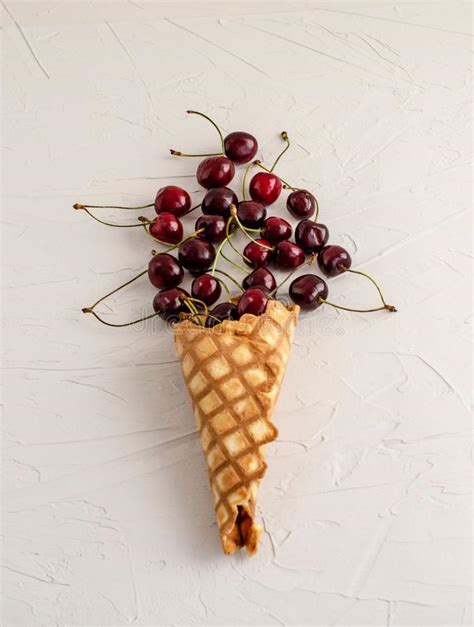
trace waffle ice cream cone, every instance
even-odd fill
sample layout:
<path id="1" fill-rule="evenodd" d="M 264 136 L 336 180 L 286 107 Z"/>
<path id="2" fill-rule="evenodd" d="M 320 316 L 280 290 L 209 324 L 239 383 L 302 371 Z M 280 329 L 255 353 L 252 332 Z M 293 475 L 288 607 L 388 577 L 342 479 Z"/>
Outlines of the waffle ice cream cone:
<path id="1" fill-rule="evenodd" d="M 286 366 L 299 310 L 299 306 L 287 307 L 276 301 L 270 301 L 264 314 L 260 318 L 246 313 L 239 321 L 225 321 L 212 328 L 201 327 L 188 320 L 174 325 L 174 336 L 183 374 L 191 399 L 205 457 L 213 496 L 217 520 L 224 552 L 230 554 L 245 546 L 250 555 L 256 553 L 261 529 L 254 521 L 256 501 L 259 483 L 266 470 L 264 449 L 267 444 L 275 439 L 278 433 L 271 418 Z"/>

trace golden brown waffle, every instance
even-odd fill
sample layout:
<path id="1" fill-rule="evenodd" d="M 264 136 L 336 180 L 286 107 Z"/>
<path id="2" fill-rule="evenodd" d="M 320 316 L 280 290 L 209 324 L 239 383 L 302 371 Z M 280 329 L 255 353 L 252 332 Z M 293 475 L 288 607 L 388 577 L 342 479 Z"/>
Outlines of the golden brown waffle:
<path id="1" fill-rule="evenodd" d="M 194 412 L 207 464 L 224 553 L 231 553 L 244 546 L 251 555 L 257 550 L 260 527 L 254 523 L 255 505 L 259 482 L 266 470 L 264 455 L 265 445 L 275 439 L 278 431 L 270 420 L 287 362 L 299 310 L 298 306 L 288 308 L 275 301 L 270 301 L 264 314 L 260 318 L 246 313 L 239 321 L 227 321 L 208 329 L 186 320 L 174 326 L 176 345 L 185 381 L 193 403 Z"/>

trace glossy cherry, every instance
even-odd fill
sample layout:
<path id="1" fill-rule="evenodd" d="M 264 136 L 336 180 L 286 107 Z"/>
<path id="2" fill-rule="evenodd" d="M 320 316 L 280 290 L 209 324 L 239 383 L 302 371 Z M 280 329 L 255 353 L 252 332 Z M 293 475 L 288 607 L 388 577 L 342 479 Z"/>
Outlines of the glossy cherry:
<path id="1" fill-rule="evenodd" d="M 305 262 L 305 256 L 303 250 L 295 243 L 286 240 L 278 243 L 275 247 L 273 261 L 275 266 L 281 270 L 292 270 Z"/>
<path id="2" fill-rule="evenodd" d="M 258 268 L 268 266 L 272 259 L 273 251 L 271 250 L 270 243 L 263 239 L 260 238 L 255 240 L 255 242 L 250 242 L 244 249 L 243 254 L 245 258 L 245 262 L 253 268 Z M 263 243 L 263 246 L 259 245 Z"/>
<path id="3" fill-rule="evenodd" d="M 164 319 L 170 321 L 171 319 L 178 320 L 180 312 L 190 312 L 184 301 L 185 298 L 189 296 L 188 292 L 180 288 L 174 288 L 172 289 L 162 290 L 156 294 L 153 300 L 153 310 L 157 313 Z"/>
<path id="4" fill-rule="evenodd" d="M 318 254 L 318 264 L 321 271 L 324 274 L 329 277 L 334 277 L 342 273 L 350 268 L 352 264 L 352 260 L 348 252 L 343 247 L 335 245 L 328 245 L 321 249 Z"/>
<path id="5" fill-rule="evenodd" d="M 148 265 L 148 276 L 151 283 L 156 287 L 162 289 L 174 288 L 182 282 L 184 275 L 183 268 L 176 258 L 169 254 L 165 253 L 160 253 L 153 256 Z"/>
<path id="6" fill-rule="evenodd" d="M 196 174 L 199 184 L 207 189 L 223 187 L 227 185 L 233 178 L 235 173 L 235 168 L 233 162 L 225 156 L 214 156 L 204 159 L 199 165 Z"/>
<path id="7" fill-rule="evenodd" d="M 288 196 L 286 205 L 289 212 L 296 218 L 308 218 L 314 214 L 317 204 L 316 199 L 313 194 L 305 190 L 295 190 Z"/>
<path id="8" fill-rule="evenodd" d="M 240 131 L 236 131 L 227 135 L 224 140 L 224 148 L 226 156 L 235 163 L 240 164 L 247 163 L 255 157 L 258 149 L 258 142 L 254 136 L 246 132 Z"/>
<path id="9" fill-rule="evenodd" d="M 261 233 L 264 238 L 272 244 L 276 244 L 281 241 L 289 239 L 292 234 L 292 227 L 287 221 L 280 217 L 272 216 L 267 218 L 264 222 Z"/>
<path id="10" fill-rule="evenodd" d="M 202 202 L 201 207 L 202 212 L 207 215 L 218 215 L 228 219 L 230 216 L 230 207 L 232 204 L 236 205 L 238 203 L 238 199 L 235 193 L 227 187 L 217 187 L 209 190 L 205 195 Z"/>
<path id="11" fill-rule="evenodd" d="M 204 274 L 195 278 L 192 283 L 191 292 L 193 297 L 202 301 L 207 305 L 212 305 L 220 298 L 222 290 L 220 282 L 214 277 L 208 274 Z"/>
<path id="12" fill-rule="evenodd" d="M 295 239 L 297 243 L 307 254 L 319 252 L 327 243 L 329 236 L 329 230 L 324 224 L 316 223 L 310 219 L 304 219 L 298 223 L 295 232 Z"/>
<path id="13" fill-rule="evenodd" d="M 206 240 L 197 237 L 193 237 L 184 241 L 179 248 L 178 256 L 181 264 L 193 274 L 200 274 L 206 271 L 212 264 L 215 258 L 215 250 L 212 244 Z"/>
<path id="14" fill-rule="evenodd" d="M 187 191 L 179 187 L 170 185 L 159 189 L 156 195 L 154 203 L 156 213 L 160 214 L 164 212 L 168 212 L 178 217 L 183 215 L 191 208 L 191 198 Z"/>
<path id="15" fill-rule="evenodd" d="M 255 270 L 246 276 L 242 282 L 242 285 L 244 289 L 254 288 L 257 287 L 268 292 L 272 292 L 277 286 L 276 280 L 272 273 L 266 268 L 260 267 Z"/>
<path id="16" fill-rule="evenodd" d="M 239 320 L 239 314 L 238 309 L 236 305 L 230 302 L 225 302 L 217 305 L 210 311 L 210 315 L 206 318 L 205 326 L 209 328 L 215 326 L 221 322 L 225 320 Z"/>
<path id="17" fill-rule="evenodd" d="M 224 218 L 218 215 L 204 215 L 199 217 L 195 224 L 195 231 L 202 229 L 204 230 L 197 236 L 212 243 L 220 243 L 225 239 L 226 235 L 227 222 Z M 233 222 L 230 226 L 230 231 L 235 230 L 235 225 Z"/>
<path id="18" fill-rule="evenodd" d="M 268 301 L 268 294 L 260 288 L 250 288 L 243 293 L 240 298 L 237 305 L 238 308 L 239 316 L 246 314 L 252 314 L 258 316 L 262 315 L 265 311 Z"/>
<path id="19" fill-rule="evenodd" d="M 292 301 L 304 310 L 312 310 L 316 309 L 323 303 L 321 299 L 326 300 L 328 295 L 328 288 L 326 283 L 323 279 L 316 275 L 310 274 L 305 274 L 293 280 L 289 288 L 289 295 Z"/>
<path id="20" fill-rule="evenodd" d="M 248 228 L 259 228 L 262 224 L 266 216 L 266 209 L 264 205 L 258 202 L 252 201 L 240 201 L 237 206 L 237 216 L 243 225 Z"/>
<path id="21" fill-rule="evenodd" d="M 252 199 L 267 206 L 275 202 L 280 195 L 282 188 L 281 180 L 274 174 L 266 172 L 259 172 L 252 177 L 249 187 L 249 192 Z"/>
<path id="22" fill-rule="evenodd" d="M 149 227 L 149 231 L 151 235 L 162 242 L 170 244 L 176 244 L 183 239 L 183 226 L 181 221 L 173 214 L 168 212 L 165 212 L 158 215 Z"/>

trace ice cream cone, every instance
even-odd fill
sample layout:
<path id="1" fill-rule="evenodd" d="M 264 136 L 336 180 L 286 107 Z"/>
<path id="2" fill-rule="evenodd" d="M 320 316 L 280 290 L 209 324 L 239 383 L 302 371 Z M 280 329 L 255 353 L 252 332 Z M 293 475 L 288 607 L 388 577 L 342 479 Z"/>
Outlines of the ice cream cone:
<path id="1" fill-rule="evenodd" d="M 187 320 L 175 325 L 174 330 L 177 351 L 185 381 L 192 400 L 194 412 L 208 469 L 218 525 L 224 552 L 230 554 L 245 546 L 250 555 L 256 552 L 261 529 L 254 521 L 258 485 L 267 468 L 264 456 L 265 445 L 274 440 L 278 432 L 271 419 L 286 366 L 299 310 L 298 306 L 287 307 L 276 301 L 270 301 L 264 314 L 259 317 L 247 314 L 238 321 L 225 321 L 212 328 L 205 328 Z"/>

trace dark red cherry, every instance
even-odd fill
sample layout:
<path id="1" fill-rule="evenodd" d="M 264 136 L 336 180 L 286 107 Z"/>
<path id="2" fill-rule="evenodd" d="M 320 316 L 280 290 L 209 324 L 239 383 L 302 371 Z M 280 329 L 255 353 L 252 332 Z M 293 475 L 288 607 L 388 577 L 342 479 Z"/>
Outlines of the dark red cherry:
<path id="1" fill-rule="evenodd" d="M 206 193 L 203 199 L 201 207 L 203 214 L 210 215 L 218 215 L 228 219 L 230 216 L 230 205 L 232 204 L 237 205 L 238 199 L 235 193 L 230 189 L 226 187 L 216 187 L 218 188 L 211 189 Z"/>
<path id="2" fill-rule="evenodd" d="M 225 156 L 215 156 L 204 159 L 198 166 L 196 176 L 200 185 L 207 189 L 222 187 L 226 186 L 233 178 L 235 173 L 235 168 L 233 162 Z"/>
<path id="3" fill-rule="evenodd" d="M 282 188 L 281 180 L 276 175 L 265 172 L 259 172 L 251 179 L 249 187 L 249 192 L 252 199 L 267 206 L 275 202 L 280 195 Z"/>
<path id="4" fill-rule="evenodd" d="M 328 295 L 328 288 L 326 282 L 318 276 L 311 274 L 305 274 L 293 280 L 290 285 L 289 292 L 290 297 L 293 302 L 298 305 L 304 310 L 312 310 L 316 309 L 322 304 L 321 299 L 326 300 Z"/>
<path id="5" fill-rule="evenodd" d="M 241 164 L 248 162 L 255 157 L 258 149 L 258 142 L 254 136 L 246 132 L 236 131 L 227 135 L 224 140 L 224 149 L 226 156 L 234 162 L 234 163 Z"/>
<path id="6" fill-rule="evenodd" d="M 162 188 L 157 192 L 154 203 L 156 213 L 160 214 L 164 212 L 168 212 L 173 214 L 178 217 L 183 215 L 191 208 L 191 199 L 187 191 L 179 187 L 170 185 Z"/>
<path id="7" fill-rule="evenodd" d="M 321 249 L 318 254 L 318 263 L 319 267 L 324 274 L 329 277 L 335 277 L 351 267 L 352 261 L 348 252 L 342 247 L 335 245 L 328 245 Z"/>
<path id="8" fill-rule="evenodd" d="M 268 292 L 272 292 L 277 286 L 276 280 L 272 273 L 268 269 L 261 267 L 255 270 L 249 274 L 245 277 L 242 283 L 243 288 L 246 289 L 257 287 Z"/>
<path id="9" fill-rule="evenodd" d="M 157 217 L 149 227 L 149 231 L 151 235 L 162 242 L 170 244 L 176 244 L 183 239 L 183 226 L 180 220 L 173 214 L 169 212 L 159 213 Z"/>
<path id="10" fill-rule="evenodd" d="M 237 305 L 239 314 L 239 316 L 246 314 L 252 314 L 256 316 L 262 315 L 265 311 L 268 300 L 268 296 L 261 288 L 250 288 L 243 293 L 240 298 Z"/>
<path id="11" fill-rule="evenodd" d="M 180 288 L 175 288 L 171 289 L 163 290 L 156 294 L 153 300 L 153 310 L 157 313 L 164 319 L 170 321 L 179 319 L 179 314 L 183 312 L 189 313 L 189 310 L 184 301 L 185 298 L 189 296 L 188 292 Z"/>
<path id="12" fill-rule="evenodd" d="M 299 222 L 295 231 L 295 239 L 297 243 L 307 254 L 319 252 L 327 242 L 329 237 L 329 233 L 328 229 L 324 224 L 316 223 L 310 219 L 306 219 Z"/>
<path id="13" fill-rule="evenodd" d="M 273 251 L 271 250 L 271 246 L 269 242 L 260 238 L 255 240 L 255 242 L 250 242 L 244 249 L 243 254 L 246 258 L 245 260 L 247 264 L 254 268 L 268 266 L 272 259 Z M 259 245 L 263 243 L 263 246 Z"/>
<path id="14" fill-rule="evenodd" d="M 207 240 L 212 243 L 221 243 L 225 238 L 227 225 L 226 221 L 223 217 L 216 215 L 204 215 L 199 217 L 195 224 L 195 230 L 205 229 L 198 235 L 199 237 Z M 235 230 L 235 223 L 230 224 L 230 231 Z"/>
<path id="15" fill-rule="evenodd" d="M 240 201 L 237 206 L 237 215 L 241 223 L 248 228 L 259 228 L 262 224 L 266 216 L 266 209 L 264 205 L 258 202 L 252 201 Z"/>
<path id="16" fill-rule="evenodd" d="M 222 290 L 220 282 L 214 277 L 208 274 L 204 274 L 195 278 L 192 283 L 191 292 L 193 297 L 202 301 L 207 305 L 213 305 L 220 297 Z"/>
<path id="17" fill-rule="evenodd" d="M 286 205 L 289 212 L 296 218 L 308 218 L 314 214 L 316 206 L 316 200 L 313 194 L 305 190 L 295 190 L 288 196 Z"/>
<path id="18" fill-rule="evenodd" d="M 261 232 L 263 237 L 271 243 L 275 244 L 281 241 L 289 239 L 292 234 L 292 227 L 287 221 L 280 217 L 272 216 L 265 220 Z"/>
<path id="19" fill-rule="evenodd" d="M 275 248 L 273 261 L 276 267 L 281 270 L 292 270 L 305 262 L 305 256 L 303 250 L 295 243 L 286 240 L 278 243 Z"/>
<path id="20" fill-rule="evenodd" d="M 211 311 L 210 314 L 206 319 L 205 326 L 209 328 L 213 327 L 221 322 L 225 320 L 238 320 L 239 318 L 238 308 L 235 304 L 228 302 L 217 304 Z"/>
<path id="21" fill-rule="evenodd" d="M 206 271 L 212 264 L 215 258 L 215 250 L 212 244 L 206 240 L 196 237 L 184 241 L 179 248 L 178 256 L 181 264 L 193 274 L 200 274 Z"/>
<path id="22" fill-rule="evenodd" d="M 148 276 L 151 283 L 156 287 L 162 289 L 174 288 L 182 282 L 184 275 L 183 268 L 176 258 L 169 254 L 165 253 L 158 253 L 149 261 L 148 268 Z"/>

